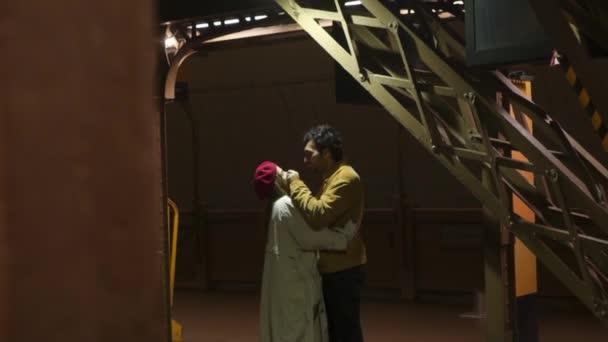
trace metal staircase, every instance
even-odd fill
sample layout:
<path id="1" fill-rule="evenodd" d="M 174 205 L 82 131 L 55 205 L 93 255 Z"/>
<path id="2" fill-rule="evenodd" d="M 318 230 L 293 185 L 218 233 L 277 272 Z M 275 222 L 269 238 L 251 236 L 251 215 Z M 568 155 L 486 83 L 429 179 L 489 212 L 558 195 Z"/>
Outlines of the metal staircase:
<path id="1" fill-rule="evenodd" d="M 377 0 L 363 0 L 361 5 L 345 6 L 343 1 L 315 1 L 275 0 L 280 6 L 384 107 L 431 154 L 479 199 L 488 212 L 504 229 L 498 232 L 503 243 L 507 243 L 512 233 L 520 240 L 600 319 L 608 322 L 608 210 L 604 188 L 608 182 L 608 170 L 562 129 L 559 124 L 515 87 L 508 78 L 499 72 L 472 70 L 465 65 L 465 48 L 461 38 L 444 25 L 440 17 L 464 18 L 462 2 L 443 1 L 441 7 L 415 0 L 405 14 L 390 8 Z M 514 213 L 512 206 L 513 195 L 520 198 L 536 215 L 534 223 Z M 321 20 L 331 20 L 337 32 L 330 32 L 320 25 Z M 516 159 L 511 154 L 519 151 L 527 160 Z M 524 173 L 531 173 L 535 176 L 532 182 L 525 178 Z"/>

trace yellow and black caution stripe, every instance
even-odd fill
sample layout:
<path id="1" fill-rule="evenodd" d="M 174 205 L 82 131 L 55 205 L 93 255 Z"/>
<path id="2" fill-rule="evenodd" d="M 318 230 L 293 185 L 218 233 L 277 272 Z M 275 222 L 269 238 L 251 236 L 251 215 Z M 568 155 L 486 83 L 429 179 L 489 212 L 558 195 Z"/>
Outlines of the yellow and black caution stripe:
<path id="1" fill-rule="evenodd" d="M 577 77 L 574 68 L 569 63 L 566 57 L 558 55 L 556 51 L 552 60 L 552 65 L 559 64 L 564 71 L 567 80 L 569 84 L 575 91 L 579 101 L 586 113 L 590 119 L 594 129 L 598 135 L 605 151 L 608 151 L 608 126 L 594 105 L 588 92 Z"/>

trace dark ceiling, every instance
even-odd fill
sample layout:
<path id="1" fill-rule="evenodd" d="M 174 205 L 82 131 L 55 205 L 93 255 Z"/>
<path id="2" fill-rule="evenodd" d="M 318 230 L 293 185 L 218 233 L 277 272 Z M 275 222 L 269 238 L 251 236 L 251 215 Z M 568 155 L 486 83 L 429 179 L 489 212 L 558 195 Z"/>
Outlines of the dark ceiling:
<path id="1" fill-rule="evenodd" d="M 160 11 L 160 19 L 162 23 L 193 18 L 211 16 L 215 14 L 237 12 L 274 7 L 279 8 L 278 4 L 273 0 L 158 0 Z M 304 6 L 308 4 L 316 8 L 330 7 L 334 7 L 334 0 L 299 0 L 298 3 Z M 385 0 L 386 3 L 401 4 L 405 4 L 408 0 Z M 443 1 L 452 1 L 450 0 L 421 0 L 430 2 Z"/>
<path id="2" fill-rule="evenodd" d="M 277 6 L 274 0 L 159 0 L 160 16 L 161 23 L 171 21 L 207 16 L 215 14 L 233 12 L 252 9 L 272 7 Z"/>

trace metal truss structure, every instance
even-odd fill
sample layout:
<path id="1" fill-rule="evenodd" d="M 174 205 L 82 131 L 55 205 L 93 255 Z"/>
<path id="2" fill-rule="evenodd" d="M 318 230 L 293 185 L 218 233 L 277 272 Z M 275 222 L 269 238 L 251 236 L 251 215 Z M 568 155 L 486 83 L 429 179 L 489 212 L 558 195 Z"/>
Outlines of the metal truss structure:
<path id="1" fill-rule="evenodd" d="M 285 23 L 289 16 L 296 22 L 349 73 L 436 159 L 477 198 L 502 229 L 494 231 L 501 246 L 508 245 L 513 235 L 523 242 L 571 292 L 601 320 L 608 322 L 608 204 L 604 188 L 608 185 L 608 170 L 567 133 L 552 117 L 529 99 L 501 72 L 470 69 L 466 65 L 464 39 L 441 19 L 464 21 L 464 1 L 409 1 L 409 8 L 392 9 L 379 0 L 364 0 L 354 6 L 346 6 L 343 1 L 275 0 L 281 9 L 268 9 L 267 23 Z M 165 89 L 165 99 L 175 99 L 175 76 L 182 61 L 197 50 L 196 46 L 216 35 L 199 35 L 196 26 L 213 29 L 213 21 L 200 21 L 174 24 L 185 38 L 185 43 L 172 58 Z M 513 195 L 522 200 L 536 216 L 533 222 L 516 214 L 512 207 Z M 602 27 L 599 20 L 584 21 L 587 34 L 603 44 L 606 35 L 598 35 L 594 25 Z M 245 29 L 239 25 L 229 28 L 221 20 L 215 29 L 224 34 Z M 238 20 L 244 25 L 260 26 L 245 16 Z M 537 11 L 540 3 L 552 0 L 530 0 Z M 520 152 L 526 160 L 514 158 L 512 152 Z M 333 22 L 332 33 L 322 22 Z M 554 3 L 573 4 L 574 0 L 554 1 Z M 532 182 L 525 177 L 525 173 L 535 175 Z M 580 21 L 583 12 L 575 12 Z"/>
<path id="2" fill-rule="evenodd" d="M 562 129 L 559 124 L 518 90 L 505 76 L 498 72 L 474 71 L 466 67 L 464 45 L 461 38 L 446 26 L 439 18 L 447 12 L 455 18 L 463 18 L 462 6 L 444 0 L 439 9 L 421 1 L 412 1 L 407 18 L 376 0 L 363 0 L 361 6 L 345 6 L 342 1 L 309 2 L 290 0 L 275 0 L 279 5 L 384 107 L 430 153 L 478 198 L 491 215 L 519 239 L 599 318 L 608 321 L 608 211 L 604 189 L 608 179 L 608 170 Z M 533 223 L 514 213 L 511 203 L 513 194 L 518 197 L 537 215 Z M 343 33 L 343 42 L 318 24 L 320 20 L 331 20 Z M 497 101 L 497 94 L 513 108 L 514 116 Z M 519 151 L 528 161 L 513 159 L 512 151 Z M 527 172 L 535 175 L 535 182 L 530 182 L 522 175 Z M 571 253 L 571 258 L 561 256 L 564 248 Z M 533 135 L 529 122 L 535 127 Z"/>

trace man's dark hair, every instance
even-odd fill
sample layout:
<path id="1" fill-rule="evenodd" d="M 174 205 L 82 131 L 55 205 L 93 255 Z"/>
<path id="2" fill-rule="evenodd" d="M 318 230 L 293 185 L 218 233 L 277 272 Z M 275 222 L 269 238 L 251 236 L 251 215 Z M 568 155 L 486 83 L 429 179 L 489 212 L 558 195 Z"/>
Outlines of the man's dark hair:
<path id="1" fill-rule="evenodd" d="M 343 159 L 343 144 L 341 134 L 334 128 L 326 124 L 320 125 L 311 128 L 304 136 L 304 144 L 308 143 L 311 139 L 315 144 L 321 154 L 326 149 L 328 149 L 334 161 L 339 162 Z"/>

